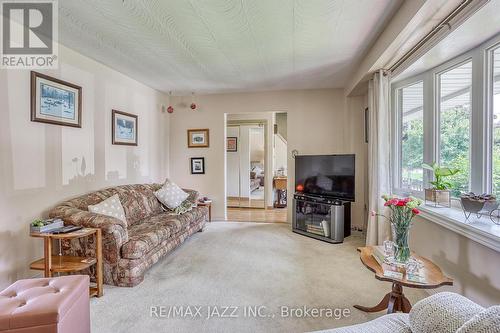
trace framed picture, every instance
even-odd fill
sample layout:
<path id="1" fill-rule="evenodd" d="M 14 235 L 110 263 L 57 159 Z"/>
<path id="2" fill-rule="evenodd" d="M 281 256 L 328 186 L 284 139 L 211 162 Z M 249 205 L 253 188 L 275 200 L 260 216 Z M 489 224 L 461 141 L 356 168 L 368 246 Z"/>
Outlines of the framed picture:
<path id="1" fill-rule="evenodd" d="M 138 116 L 120 111 L 116 110 L 112 110 L 112 144 L 117 145 L 121 145 L 138 146 Z"/>
<path id="2" fill-rule="evenodd" d="M 204 157 L 195 157 L 190 159 L 191 161 L 191 174 L 205 174 L 205 168 L 204 161 Z"/>
<path id="3" fill-rule="evenodd" d="M 237 142 L 238 138 L 236 137 L 227 137 L 227 152 L 237 152 L 237 147 L 238 149 Z"/>
<path id="4" fill-rule="evenodd" d="M 74 84 L 64 81 L 33 71 L 31 71 L 31 121 L 82 128 L 82 88 Z"/>
<path id="5" fill-rule="evenodd" d="M 188 148 L 204 148 L 209 147 L 209 129 L 189 129 L 188 132 Z"/>

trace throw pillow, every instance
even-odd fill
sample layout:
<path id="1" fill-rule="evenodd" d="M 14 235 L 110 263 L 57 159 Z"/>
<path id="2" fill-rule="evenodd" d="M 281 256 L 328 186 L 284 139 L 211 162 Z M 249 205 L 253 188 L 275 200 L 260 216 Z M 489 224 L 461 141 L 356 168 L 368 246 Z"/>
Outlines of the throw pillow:
<path id="1" fill-rule="evenodd" d="M 495 333 L 500 332 L 500 306 L 492 306 L 477 314 L 468 321 L 457 330 L 456 333 Z"/>
<path id="2" fill-rule="evenodd" d="M 199 196 L 199 192 L 192 190 L 187 190 L 188 195 L 187 199 L 182 202 L 178 207 L 173 210 L 176 215 L 180 215 L 192 210 L 192 208 L 197 206 L 197 201 Z"/>
<path id="3" fill-rule="evenodd" d="M 409 319 L 412 332 L 417 333 L 442 333 L 455 332 L 466 322 L 479 313 L 483 311 L 483 307 L 458 294 L 447 292 L 440 292 L 417 302 L 412 308 L 409 314 Z"/>
<path id="4" fill-rule="evenodd" d="M 116 218 L 125 222 L 126 224 L 126 219 L 124 210 L 119 198 L 118 194 L 116 194 L 95 205 L 89 205 L 87 209 L 91 212 L 100 214 Z"/>
<path id="5" fill-rule="evenodd" d="M 169 209 L 173 210 L 179 206 L 189 195 L 184 191 L 176 184 L 167 180 L 166 181 L 162 188 L 155 192 L 154 193 L 158 200 Z"/>

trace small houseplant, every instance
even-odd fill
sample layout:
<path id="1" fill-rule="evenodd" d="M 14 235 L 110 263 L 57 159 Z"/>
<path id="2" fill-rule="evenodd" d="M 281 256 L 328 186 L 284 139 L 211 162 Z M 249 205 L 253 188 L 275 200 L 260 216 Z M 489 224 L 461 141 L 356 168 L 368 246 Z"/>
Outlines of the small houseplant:
<path id="1" fill-rule="evenodd" d="M 409 232 L 413 218 L 420 213 L 417 207 L 421 205 L 422 201 L 414 197 L 400 198 L 393 196 L 383 195 L 382 197 L 385 201 L 384 206 L 389 208 L 392 214 L 388 217 L 373 211 L 372 215 L 382 216 L 390 222 L 391 226 L 394 245 L 394 260 L 396 264 L 406 264 L 410 258 L 411 254 L 409 246 Z"/>
<path id="2" fill-rule="evenodd" d="M 449 189 L 453 186 L 451 183 L 445 180 L 448 177 L 458 174 L 461 171 L 458 169 L 454 169 L 446 167 L 441 167 L 435 162 L 430 165 L 425 163 L 421 166 L 425 169 L 432 171 L 434 175 L 434 180 L 429 183 L 434 187 L 425 189 L 425 201 L 434 203 L 434 207 L 451 207 L 451 194 Z"/>

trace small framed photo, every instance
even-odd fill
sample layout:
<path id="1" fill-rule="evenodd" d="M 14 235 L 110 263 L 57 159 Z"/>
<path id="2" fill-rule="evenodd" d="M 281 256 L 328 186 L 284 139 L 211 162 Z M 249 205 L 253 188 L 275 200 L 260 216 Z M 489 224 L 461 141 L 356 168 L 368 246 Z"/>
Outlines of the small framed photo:
<path id="1" fill-rule="evenodd" d="M 236 137 L 227 137 L 227 152 L 237 152 L 238 146 L 238 138 Z"/>
<path id="2" fill-rule="evenodd" d="M 82 128 L 82 88 L 74 84 L 64 81 L 33 71 L 31 73 L 31 121 Z"/>
<path id="3" fill-rule="evenodd" d="M 121 145 L 138 146 L 138 116 L 120 111 L 116 110 L 112 110 L 112 144 L 117 145 Z"/>
<path id="4" fill-rule="evenodd" d="M 191 161 L 191 174 L 205 174 L 205 162 L 204 157 L 195 157 L 190 159 Z"/>
<path id="5" fill-rule="evenodd" d="M 205 148 L 209 147 L 209 129 L 189 129 L 188 132 L 188 148 Z"/>

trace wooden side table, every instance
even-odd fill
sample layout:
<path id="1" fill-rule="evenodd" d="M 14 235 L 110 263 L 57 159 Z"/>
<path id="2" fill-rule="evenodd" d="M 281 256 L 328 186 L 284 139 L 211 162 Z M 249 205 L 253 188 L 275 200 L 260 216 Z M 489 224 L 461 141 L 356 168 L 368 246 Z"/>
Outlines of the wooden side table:
<path id="1" fill-rule="evenodd" d="M 287 177 L 280 176 L 282 177 L 275 176 L 273 179 L 273 187 L 276 192 L 277 196 L 277 197 L 274 203 L 274 208 L 285 208 L 287 205 Z"/>
<path id="2" fill-rule="evenodd" d="M 378 312 L 387 309 L 387 313 L 393 313 L 399 311 L 407 313 L 411 310 L 411 305 L 409 301 L 405 296 L 403 292 L 403 286 L 411 288 L 428 289 L 433 289 L 445 285 L 453 285 L 453 280 L 445 276 L 442 272 L 440 268 L 431 261 L 425 258 L 412 253 L 412 256 L 423 264 L 421 271 L 425 279 L 425 283 L 420 283 L 407 280 L 406 274 L 403 275 L 403 279 L 398 279 L 384 276 L 384 267 L 379 264 L 372 255 L 373 253 L 373 246 L 361 247 L 357 249 L 360 254 L 360 258 L 362 262 L 367 268 L 375 273 L 375 278 L 382 281 L 392 282 L 392 291 L 385 295 L 385 297 L 375 307 L 367 307 L 359 305 L 354 305 L 355 308 L 365 312 Z"/>
<path id="3" fill-rule="evenodd" d="M 212 211 L 211 207 L 212 202 L 198 202 L 199 207 L 200 206 L 204 206 L 208 207 L 209 211 L 209 222 L 213 221 L 212 220 Z"/>
<path id="4" fill-rule="evenodd" d="M 43 238 L 44 242 L 44 257 L 31 263 L 30 268 L 34 270 L 40 270 L 44 271 L 44 277 L 51 277 L 53 273 L 58 273 L 62 272 L 66 273 L 82 271 L 96 264 L 96 287 L 91 286 L 88 295 L 100 297 L 103 295 L 103 273 L 102 250 L 102 239 L 101 230 L 97 228 L 85 228 L 76 231 L 64 234 L 36 233 L 31 233 L 30 237 Z M 88 258 L 76 256 L 64 256 L 60 253 L 57 255 L 52 254 L 52 244 L 53 240 L 65 240 L 85 237 L 89 236 L 96 237 L 96 253 L 94 258 Z"/>

